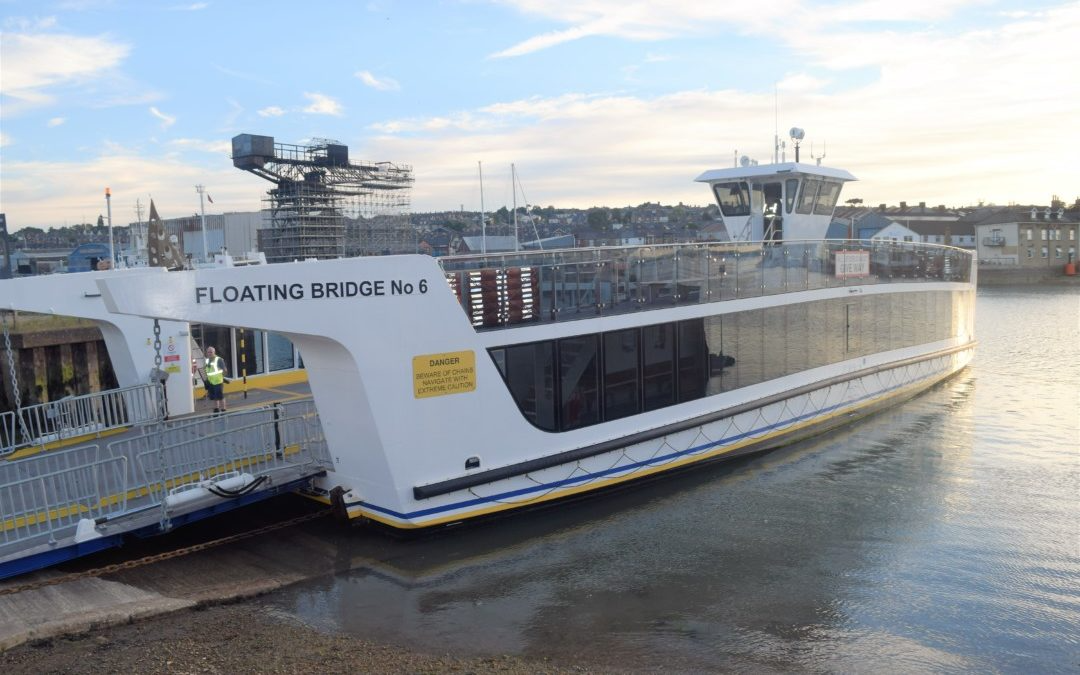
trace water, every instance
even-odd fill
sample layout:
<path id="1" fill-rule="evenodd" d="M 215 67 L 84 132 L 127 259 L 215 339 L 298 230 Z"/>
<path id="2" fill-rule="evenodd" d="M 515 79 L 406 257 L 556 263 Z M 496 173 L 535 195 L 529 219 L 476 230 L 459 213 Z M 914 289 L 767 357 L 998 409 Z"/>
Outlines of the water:
<path id="1" fill-rule="evenodd" d="M 568 506 L 411 541 L 399 541 L 358 530 L 329 549 L 353 569 L 347 574 L 307 583 L 270 598 L 274 610 L 319 627 L 430 651 L 473 655 L 509 653 L 563 663 L 670 672 L 744 671 L 1077 672 L 1080 662 L 1080 295 L 1076 289 L 980 289 L 977 302 L 978 354 L 970 369 L 918 398 L 846 430 L 759 457 L 716 466 Z"/>

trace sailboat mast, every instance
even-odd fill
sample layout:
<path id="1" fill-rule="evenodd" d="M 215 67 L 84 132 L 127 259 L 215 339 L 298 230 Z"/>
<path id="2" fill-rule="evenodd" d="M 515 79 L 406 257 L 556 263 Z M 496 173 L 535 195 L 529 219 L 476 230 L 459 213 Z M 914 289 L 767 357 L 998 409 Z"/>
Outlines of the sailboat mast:
<path id="1" fill-rule="evenodd" d="M 512 194 L 513 216 L 515 247 L 515 251 L 520 251 L 520 245 L 518 231 L 516 196 L 516 179 L 515 166 L 512 162 L 511 166 L 512 176 Z"/>
<path id="2" fill-rule="evenodd" d="M 481 245 L 482 249 L 482 253 L 486 254 L 486 227 L 484 209 L 482 171 L 482 163 L 478 160 L 478 169 L 480 185 L 480 216 L 482 232 L 482 241 Z"/>

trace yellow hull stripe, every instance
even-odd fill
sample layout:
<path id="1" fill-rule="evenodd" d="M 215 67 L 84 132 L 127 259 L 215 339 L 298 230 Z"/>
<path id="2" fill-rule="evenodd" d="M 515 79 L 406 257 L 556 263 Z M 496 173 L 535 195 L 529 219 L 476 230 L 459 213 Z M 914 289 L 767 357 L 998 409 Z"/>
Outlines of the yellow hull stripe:
<path id="1" fill-rule="evenodd" d="M 745 439 L 728 446 L 677 459 L 661 465 L 639 469 L 624 475 L 592 480 L 585 484 L 562 489 L 554 487 L 547 494 L 511 503 L 498 504 L 423 521 L 419 523 L 399 520 L 360 505 L 348 506 L 348 514 L 350 519 L 363 517 L 397 529 L 407 530 L 427 528 L 542 503 L 575 495 L 642 478 L 732 453 L 747 446 L 775 439 L 809 427 L 819 425 L 840 416 L 849 416 L 868 407 L 890 399 L 916 393 L 954 374 L 950 372 L 936 377 L 931 382 L 919 381 L 843 409 L 758 436 Z"/>

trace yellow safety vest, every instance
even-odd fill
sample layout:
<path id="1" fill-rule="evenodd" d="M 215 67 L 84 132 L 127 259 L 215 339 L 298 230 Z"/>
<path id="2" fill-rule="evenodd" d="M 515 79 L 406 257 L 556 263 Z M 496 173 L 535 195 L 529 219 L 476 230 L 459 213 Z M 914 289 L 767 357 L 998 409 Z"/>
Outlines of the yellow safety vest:
<path id="1" fill-rule="evenodd" d="M 215 356 L 213 360 L 207 360 L 206 365 L 206 370 L 207 382 L 212 385 L 222 384 L 224 379 L 224 371 L 221 357 Z"/>

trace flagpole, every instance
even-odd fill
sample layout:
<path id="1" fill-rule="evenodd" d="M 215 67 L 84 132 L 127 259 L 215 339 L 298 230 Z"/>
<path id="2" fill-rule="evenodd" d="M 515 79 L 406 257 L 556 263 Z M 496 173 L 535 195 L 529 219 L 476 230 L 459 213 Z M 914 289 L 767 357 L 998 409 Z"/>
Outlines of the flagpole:
<path id="1" fill-rule="evenodd" d="M 205 190 L 204 186 L 200 184 L 195 186 L 200 198 L 201 223 L 203 254 L 203 263 L 208 262 L 208 248 L 206 234 L 205 211 L 203 198 Z"/>
<path id="2" fill-rule="evenodd" d="M 111 191 L 109 187 L 105 187 L 105 196 L 107 204 L 108 225 L 109 231 L 110 269 L 115 269 L 116 265 L 111 213 Z"/>

